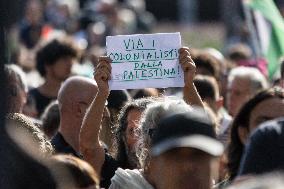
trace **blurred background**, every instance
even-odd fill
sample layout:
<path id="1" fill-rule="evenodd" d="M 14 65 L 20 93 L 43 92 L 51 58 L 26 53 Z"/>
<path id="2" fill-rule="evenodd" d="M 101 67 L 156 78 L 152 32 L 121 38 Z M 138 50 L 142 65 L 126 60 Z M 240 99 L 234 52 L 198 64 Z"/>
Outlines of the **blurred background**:
<path id="1" fill-rule="evenodd" d="M 183 44 L 192 48 L 214 48 L 219 51 L 226 57 L 231 46 L 240 43 L 245 44 L 253 49 L 253 45 L 244 16 L 243 6 L 240 0 L 134 0 L 27 0 L 24 6 L 24 12 L 19 21 L 8 30 L 7 38 L 9 47 L 7 52 L 8 62 L 20 65 L 27 74 L 29 87 L 36 87 L 40 85 L 43 80 L 35 70 L 35 54 L 43 45 L 55 38 L 71 38 L 81 53 L 80 59 L 77 65 L 73 66 L 73 73 L 88 76 L 92 75 L 88 65 L 95 65 L 97 56 L 104 54 L 105 41 L 105 37 L 109 35 L 144 33 L 171 32 L 181 32 Z M 284 12 L 284 0 L 274 0 L 282 15 Z"/>

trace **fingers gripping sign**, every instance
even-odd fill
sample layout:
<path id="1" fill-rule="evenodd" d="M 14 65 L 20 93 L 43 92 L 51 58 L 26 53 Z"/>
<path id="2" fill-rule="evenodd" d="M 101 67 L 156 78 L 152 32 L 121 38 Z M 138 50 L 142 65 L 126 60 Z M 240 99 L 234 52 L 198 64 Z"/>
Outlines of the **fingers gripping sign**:
<path id="1" fill-rule="evenodd" d="M 189 48 L 185 47 L 183 47 L 179 49 L 179 60 L 180 66 L 181 66 L 184 73 L 184 81 L 183 94 L 185 102 L 186 102 L 191 105 L 202 107 L 204 107 L 203 103 L 193 82 L 195 76 L 196 68 L 195 64 L 190 55 Z"/>
<path id="2" fill-rule="evenodd" d="M 104 93 L 103 94 L 108 96 L 109 92 L 109 87 L 108 82 L 111 78 L 111 59 L 108 57 L 104 56 L 100 56 L 98 61 L 98 65 L 97 66 L 94 73 L 94 78 L 97 83 L 99 90 L 100 93 Z"/>
<path id="3" fill-rule="evenodd" d="M 189 50 L 189 48 L 185 47 L 183 47 L 179 49 L 179 62 L 181 66 L 183 71 L 184 71 L 184 80 L 185 86 L 191 86 L 193 84 L 193 80 L 195 76 L 196 68 L 195 64 L 191 57 Z"/>
<path id="4" fill-rule="evenodd" d="M 106 43 L 107 54 L 112 60 L 112 79 L 109 83 L 112 90 L 132 89 L 153 88 L 182 87 L 184 86 L 183 74 L 178 59 L 178 50 L 181 46 L 181 38 L 180 33 L 175 33 L 142 34 L 128 35 L 107 36 Z"/>

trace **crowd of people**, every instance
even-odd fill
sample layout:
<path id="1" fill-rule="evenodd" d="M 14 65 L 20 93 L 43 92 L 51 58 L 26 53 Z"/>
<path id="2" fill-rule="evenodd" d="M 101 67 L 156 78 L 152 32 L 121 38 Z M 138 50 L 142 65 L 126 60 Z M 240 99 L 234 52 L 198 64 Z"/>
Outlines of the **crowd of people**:
<path id="1" fill-rule="evenodd" d="M 11 59 L 4 67 L 7 85 L 6 129 L 10 139 L 27 155 L 18 155 L 11 151 L 16 147 L 12 145 L 7 163 L 12 162 L 9 176 L 1 178 L 1 185 L 17 188 L 16 185 L 26 188 L 71 188 L 152 189 L 249 189 L 257 188 L 270 189 L 284 188 L 283 178 L 284 160 L 284 59 L 279 61 L 281 77 L 272 79 L 268 77 L 265 59 L 254 59 L 252 51 L 248 45 L 237 43 L 228 48 L 224 54 L 213 48 L 202 49 L 183 47 L 179 49 L 179 63 L 184 75 L 184 86 L 180 88 L 150 88 L 144 89 L 110 90 L 109 86 L 112 70 L 112 60 L 105 55 L 105 39 L 107 35 L 149 33 L 155 22 L 154 16 L 145 10 L 145 2 L 141 0 L 126 1 L 104 0 L 89 1 L 63 0 L 27 0 L 24 18 L 10 29 L 9 42 Z"/>

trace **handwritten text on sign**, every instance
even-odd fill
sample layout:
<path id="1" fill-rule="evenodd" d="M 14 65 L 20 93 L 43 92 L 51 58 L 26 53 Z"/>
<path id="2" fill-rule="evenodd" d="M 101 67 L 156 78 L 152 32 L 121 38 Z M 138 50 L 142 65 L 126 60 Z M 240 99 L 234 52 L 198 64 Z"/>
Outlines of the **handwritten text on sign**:
<path id="1" fill-rule="evenodd" d="M 134 89 L 152 87 L 156 88 L 171 87 L 182 87 L 184 84 L 183 73 L 179 65 L 178 58 L 179 55 L 178 50 L 181 46 L 181 39 L 179 33 L 164 33 L 162 34 L 145 34 L 131 35 L 109 36 L 107 38 L 107 54 L 112 60 L 112 79 L 109 84 L 111 90 L 130 89 Z"/>

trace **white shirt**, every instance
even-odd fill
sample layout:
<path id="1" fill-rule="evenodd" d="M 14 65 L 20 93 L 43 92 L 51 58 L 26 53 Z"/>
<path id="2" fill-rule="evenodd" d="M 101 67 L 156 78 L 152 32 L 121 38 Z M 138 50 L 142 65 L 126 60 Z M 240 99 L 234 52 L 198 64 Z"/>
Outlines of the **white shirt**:
<path id="1" fill-rule="evenodd" d="M 150 184 L 148 182 L 144 177 L 141 172 L 137 169 L 131 170 L 118 168 L 115 173 L 111 180 L 111 184 L 109 188 L 110 189 L 154 189 L 154 187 Z"/>

